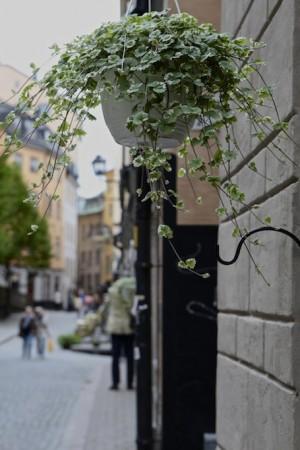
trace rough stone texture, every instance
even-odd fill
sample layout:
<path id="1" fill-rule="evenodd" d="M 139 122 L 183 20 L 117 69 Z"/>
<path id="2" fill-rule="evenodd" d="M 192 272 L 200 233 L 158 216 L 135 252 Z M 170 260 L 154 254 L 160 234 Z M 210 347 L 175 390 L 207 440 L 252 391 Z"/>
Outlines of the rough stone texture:
<path id="1" fill-rule="evenodd" d="M 294 102 L 293 89 L 293 68 L 294 56 L 293 52 L 294 46 L 293 42 L 294 36 L 294 0 L 284 0 L 281 6 L 263 35 L 261 40 L 267 44 L 264 48 L 260 49 L 257 53 L 267 64 L 260 67 L 260 71 L 267 84 L 272 86 L 273 93 L 279 112 L 280 117 L 283 118 L 292 111 Z M 263 81 L 258 77 L 253 77 L 254 85 L 261 86 Z M 267 113 L 276 119 L 276 113 L 271 110 Z M 254 15 L 251 19 L 253 23 L 252 27 L 257 19 Z"/>
<path id="2" fill-rule="evenodd" d="M 264 352 L 264 323 L 262 320 L 251 317 L 250 318 L 244 317 L 239 317 L 237 323 L 237 357 L 240 359 L 260 368 L 263 368 Z"/>
<path id="3" fill-rule="evenodd" d="M 243 160 L 246 157 L 252 152 L 252 148 L 251 125 L 248 116 L 245 114 L 238 114 L 238 122 L 233 125 L 233 130 L 230 134 L 232 139 L 236 141 L 238 147 L 236 150 L 236 158 L 230 162 L 230 167 L 233 171 Z M 222 178 L 226 177 L 228 171 L 221 166 L 219 170 L 220 174 Z M 226 136 L 221 136 L 222 138 Z M 225 147 L 227 145 L 224 143 Z"/>
<path id="4" fill-rule="evenodd" d="M 225 357 L 219 355 L 218 359 L 217 388 L 218 409 L 217 412 L 217 440 L 221 447 L 227 450 L 246 450 L 247 440 L 247 392 L 248 372 L 243 366 Z"/>
<path id="5" fill-rule="evenodd" d="M 251 244 L 251 251 L 254 259 L 270 286 L 268 286 L 262 276 L 258 274 L 253 264 L 250 267 L 250 309 L 255 312 L 259 312 L 289 316 L 293 313 L 295 298 L 293 298 L 293 285 L 296 274 L 292 269 L 292 261 L 293 243 L 290 238 L 275 232 L 267 231 L 261 233 L 257 236 L 263 245 L 255 246 Z M 282 227 L 289 230 L 293 230 L 293 197 L 295 194 L 296 187 L 292 185 L 275 196 L 265 202 L 259 211 L 259 215 L 263 218 L 269 215 L 272 217 L 272 225 L 276 227 Z M 251 217 L 251 229 L 262 225 L 255 218 Z"/>
<path id="6" fill-rule="evenodd" d="M 266 150 L 266 191 L 268 192 L 285 182 L 293 177 L 299 177 L 299 171 L 300 153 L 297 146 L 293 142 L 289 140 L 282 134 L 269 145 L 269 149 Z M 298 114 L 289 121 L 289 133 L 296 142 L 300 143 L 300 118 Z M 279 146 L 291 160 L 295 162 L 295 165 L 285 157 L 276 146 Z"/>
<path id="7" fill-rule="evenodd" d="M 246 248 L 243 248 L 240 255 L 238 262 L 230 266 L 223 266 L 219 265 L 218 278 L 218 306 L 220 310 L 235 310 L 248 311 L 249 306 L 250 276 L 250 259 Z M 231 260 L 234 255 L 239 239 L 231 237 L 234 227 L 230 221 L 229 223 L 221 224 L 219 228 L 219 233 L 220 255 L 225 260 Z M 249 229 L 250 219 L 249 212 L 239 218 L 238 223 L 240 227 Z"/>
<path id="8" fill-rule="evenodd" d="M 267 15 L 269 16 L 273 11 L 275 7 L 281 4 L 282 0 L 268 0 L 267 3 Z"/>
<path id="9" fill-rule="evenodd" d="M 289 237 L 270 231 L 252 236 L 263 242 L 261 246 L 250 245 L 251 254 L 270 287 L 257 272 L 245 249 L 234 266 L 219 266 L 218 279 L 218 296 L 220 315 L 217 399 L 217 433 L 218 444 L 222 450 L 300 450 L 300 407 L 299 403 L 300 367 L 300 250 Z M 247 35 L 255 38 L 259 35 L 268 46 L 260 50 L 256 54 L 269 63 L 261 68 L 261 72 L 267 83 L 271 85 L 281 118 L 289 117 L 289 132 L 299 146 L 279 135 L 264 149 L 257 146 L 259 142 L 243 118 L 235 127 L 246 157 L 252 157 L 264 178 L 248 170 L 240 155 L 231 165 L 235 180 L 246 193 L 248 202 L 261 204 L 256 213 L 261 219 L 271 215 L 273 226 L 285 228 L 300 237 L 300 204 L 299 167 L 300 119 L 297 113 L 300 105 L 300 2 L 296 0 L 253 0 L 249 1 L 225 0 L 223 4 L 222 31 Z M 219 232 L 220 254 L 225 259 L 232 259 L 237 242 L 231 237 L 232 229 L 230 223 L 222 223 Z M 253 214 L 245 213 L 237 221 L 246 223 L 248 230 L 264 225 Z M 286 161 L 276 147 L 279 143 L 284 151 L 298 166 Z M 254 86 L 261 86 L 262 82 L 256 74 L 252 79 Z M 276 117 L 271 108 L 263 113 Z M 231 332 L 236 322 L 236 341 Z"/>
<path id="10" fill-rule="evenodd" d="M 271 322 L 267 321 L 265 324 L 265 358 L 264 365 L 265 371 L 282 381 L 282 382 L 292 386 L 294 385 L 299 389 L 300 382 L 298 365 L 300 361 L 299 362 L 298 350 L 300 342 L 300 324 L 296 325 L 292 323 L 285 323 Z M 294 372 L 296 369 L 298 373 Z"/>
<path id="11" fill-rule="evenodd" d="M 221 24 L 222 30 L 226 30 L 229 33 L 233 35 L 235 34 L 240 24 L 241 20 L 247 9 L 253 0 L 223 0 L 221 4 L 222 4 L 221 13 Z"/>
<path id="12" fill-rule="evenodd" d="M 218 387 L 217 394 L 218 398 L 217 429 L 218 443 L 222 448 L 230 450 L 276 450 L 299 449 L 294 445 L 296 440 L 294 418 L 298 411 L 298 401 L 295 392 L 282 386 L 265 376 L 226 357 L 218 356 Z"/>
<path id="13" fill-rule="evenodd" d="M 247 36 L 255 38 L 258 36 L 264 26 L 267 19 L 267 11 L 268 9 L 267 4 L 267 0 L 253 0 L 252 4 L 246 19 L 242 25 L 240 30 L 238 34 L 242 36 Z"/>
<path id="14" fill-rule="evenodd" d="M 236 332 L 237 318 L 235 315 L 225 314 L 219 314 L 218 321 L 218 345 L 219 351 L 229 355 L 236 356 Z"/>
<path id="15" fill-rule="evenodd" d="M 248 204 L 254 203 L 257 198 L 262 196 L 265 194 L 266 186 L 266 153 L 264 149 L 260 154 L 251 160 L 248 165 L 243 168 L 237 175 L 237 182 L 240 188 L 246 195 L 245 202 Z M 248 166 L 252 163 L 256 164 L 257 172 L 250 170 Z"/>
<path id="16" fill-rule="evenodd" d="M 247 410 L 247 427 L 248 431 L 247 442 L 247 450 L 256 450 L 260 449 L 269 450 L 286 450 L 294 448 L 294 431 L 294 416 L 296 396 L 294 392 L 286 389 L 271 381 L 267 377 L 253 371 L 248 371 L 247 401 L 248 405 Z"/>

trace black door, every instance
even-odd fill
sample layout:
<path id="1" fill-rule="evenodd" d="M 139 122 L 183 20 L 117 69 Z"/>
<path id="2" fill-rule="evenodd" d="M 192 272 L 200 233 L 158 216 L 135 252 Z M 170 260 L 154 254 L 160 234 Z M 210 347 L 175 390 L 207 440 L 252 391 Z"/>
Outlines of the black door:
<path id="1" fill-rule="evenodd" d="M 176 226 L 175 222 L 176 218 L 174 209 L 166 207 L 164 220 L 174 229 L 174 236 L 173 243 L 182 258 L 196 257 L 199 262 L 197 266 L 197 271 L 211 274 L 208 278 L 201 278 L 184 270 L 178 268 L 176 257 L 168 242 L 164 240 L 163 271 L 163 443 L 162 450 L 203 450 L 203 433 L 215 431 L 215 396 L 216 374 L 217 329 L 215 303 L 216 281 L 216 258 L 217 226 Z"/>

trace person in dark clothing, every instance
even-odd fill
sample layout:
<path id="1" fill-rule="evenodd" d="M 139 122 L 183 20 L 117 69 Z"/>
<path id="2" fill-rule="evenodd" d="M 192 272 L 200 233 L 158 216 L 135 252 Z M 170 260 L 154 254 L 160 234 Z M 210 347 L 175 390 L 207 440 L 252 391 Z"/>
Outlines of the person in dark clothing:
<path id="1" fill-rule="evenodd" d="M 134 331 L 132 327 L 131 312 L 135 291 L 135 279 L 128 277 L 123 277 L 112 284 L 108 291 L 108 314 L 106 327 L 106 331 L 111 334 L 112 344 L 112 383 L 111 390 L 118 390 L 120 381 L 119 361 L 123 351 L 127 360 L 127 389 L 133 389 L 134 365 Z"/>
<path id="2" fill-rule="evenodd" d="M 32 344 L 36 331 L 36 325 L 33 311 L 31 307 L 27 306 L 25 310 L 24 314 L 20 320 L 19 325 L 19 336 L 23 339 L 22 354 L 23 359 L 31 359 Z"/>
<path id="3" fill-rule="evenodd" d="M 39 307 L 38 307 L 34 310 L 36 329 L 36 335 L 37 353 L 38 355 L 42 360 L 45 356 L 46 342 L 46 338 L 50 336 L 50 335 L 47 322 L 43 308 Z"/>

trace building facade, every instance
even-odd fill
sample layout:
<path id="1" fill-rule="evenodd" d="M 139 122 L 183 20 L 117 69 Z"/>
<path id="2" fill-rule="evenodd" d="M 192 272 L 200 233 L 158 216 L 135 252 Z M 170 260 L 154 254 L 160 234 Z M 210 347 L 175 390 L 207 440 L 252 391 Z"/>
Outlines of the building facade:
<path id="1" fill-rule="evenodd" d="M 118 215 L 115 210 L 119 211 L 118 181 L 115 177 L 115 173 L 112 169 L 111 171 L 106 172 L 106 188 L 104 192 L 97 196 L 87 199 L 83 198 L 79 198 L 78 224 L 78 287 L 89 293 L 95 293 L 108 283 L 112 281 L 114 272 L 117 270 L 117 250 L 114 246 L 114 235 L 119 229 Z"/>
<path id="2" fill-rule="evenodd" d="M 270 231 L 256 235 L 264 245 L 258 247 L 250 245 L 251 255 L 270 284 L 269 287 L 257 272 L 245 247 L 234 266 L 219 266 L 218 273 L 219 336 L 218 343 L 217 426 L 218 450 L 298 450 L 300 446 L 300 404 L 299 400 L 300 378 L 300 301 L 300 252 L 290 238 Z M 247 201 L 260 206 L 258 213 L 263 217 L 271 215 L 273 226 L 286 228 L 300 237 L 300 224 L 299 209 L 300 202 L 299 169 L 300 122 L 299 117 L 300 93 L 299 86 L 300 64 L 300 4 L 298 0 L 271 1 L 263 0 L 242 1 L 238 0 L 222 0 L 222 30 L 234 36 L 244 35 L 266 43 L 266 47 L 259 51 L 259 56 L 267 62 L 260 70 L 268 85 L 272 86 L 275 100 L 281 118 L 288 121 L 289 129 L 294 141 L 281 140 L 281 145 L 295 164 L 291 164 L 276 152 L 276 142 L 283 137 L 268 135 L 262 145 L 258 145 L 246 120 L 242 118 L 236 126 L 236 132 L 242 144 L 245 161 L 238 160 L 231 166 L 232 174 L 238 179 Z M 232 226 L 228 220 L 220 224 L 219 241 L 222 258 L 230 260 L 234 252 L 238 241 L 232 237 Z M 260 226 L 252 214 L 242 210 L 238 219 L 239 226 L 252 230 Z M 247 165 L 254 160 L 263 177 L 248 170 Z M 260 86 L 260 80 L 253 76 L 254 86 Z"/>
<path id="3" fill-rule="evenodd" d="M 52 254 L 49 270 L 33 270 L 24 268 L 25 274 L 20 278 L 27 281 L 22 283 L 22 294 L 27 296 L 29 301 L 37 303 L 56 302 L 67 309 L 70 292 L 76 287 L 77 265 L 77 180 L 76 161 L 76 150 L 72 156 L 73 160 L 69 167 L 62 175 L 55 173 L 51 182 L 47 188 L 47 192 L 42 196 L 38 206 L 40 213 L 46 216 L 48 223 L 51 242 Z M 10 161 L 19 167 L 23 178 L 29 188 L 40 184 L 41 178 L 41 165 L 46 166 L 51 156 L 52 145 L 49 141 L 52 131 L 49 127 L 36 130 L 29 139 L 25 137 L 32 132 L 34 118 L 24 115 L 20 119 L 20 137 L 27 143 L 19 151 L 11 155 Z M 1 119 L 5 117 L 13 108 L 17 98 L 12 95 L 12 91 L 18 91 L 25 82 L 27 77 L 12 67 L 0 64 L 0 98 L 2 102 L 0 108 Z M 43 97 L 39 107 L 44 108 L 47 100 Z M 54 192 L 58 196 L 57 200 L 49 201 Z"/>
<path id="4" fill-rule="evenodd" d="M 103 251 L 103 246 L 101 242 L 101 237 L 104 230 L 103 225 L 104 198 L 102 194 L 100 195 L 89 199 L 79 198 L 79 204 L 78 227 L 78 287 L 82 289 L 87 293 L 94 293 L 98 291 L 104 277 L 102 269 L 107 269 L 100 264 L 102 263 L 104 258 Z"/>

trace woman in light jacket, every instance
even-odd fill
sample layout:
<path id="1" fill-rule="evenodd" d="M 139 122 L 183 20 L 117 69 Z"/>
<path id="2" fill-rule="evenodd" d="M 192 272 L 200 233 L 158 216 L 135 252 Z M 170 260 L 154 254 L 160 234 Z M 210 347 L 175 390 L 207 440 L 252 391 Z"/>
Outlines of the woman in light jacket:
<path id="1" fill-rule="evenodd" d="M 131 277 L 122 277 L 112 284 L 108 291 L 108 297 L 109 307 L 106 330 L 111 335 L 112 343 L 112 383 L 111 390 L 118 390 L 120 381 L 120 376 L 119 361 L 123 351 L 127 360 L 127 389 L 133 389 L 134 363 L 133 353 L 134 343 L 134 334 L 131 311 L 133 305 L 135 290 L 135 280 Z"/>

